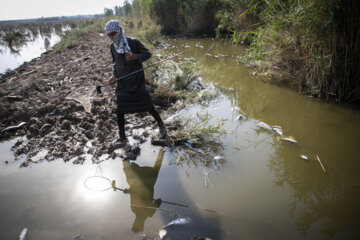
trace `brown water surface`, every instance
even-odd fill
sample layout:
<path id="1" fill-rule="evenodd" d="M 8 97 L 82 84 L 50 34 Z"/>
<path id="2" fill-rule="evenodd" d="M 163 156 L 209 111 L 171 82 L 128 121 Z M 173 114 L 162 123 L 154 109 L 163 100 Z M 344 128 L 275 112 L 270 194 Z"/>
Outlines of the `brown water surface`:
<path id="1" fill-rule="evenodd" d="M 216 239 L 354 239 L 360 237 L 358 219 L 360 215 L 358 204 L 360 200 L 360 181 L 358 175 L 360 168 L 360 113 L 355 109 L 308 98 L 289 89 L 265 83 L 261 78 L 252 76 L 251 71 L 238 62 L 237 56 L 244 50 L 222 42 L 209 39 L 169 40 L 171 47 L 164 51 L 176 52 L 185 51 L 184 58 L 191 58 L 199 66 L 203 80 L 216 85 L 222 93 L 207 106 L 191 106 L 181 111 L 182 116 L 210 113 L 214 121 L 225 119 L 224 127 L 228 133 L 223 138 L 225 163 L 215 169 L 191 163 L 176 166 L 173 155 L 166 151 L 162 159 L 160 148 L 152 146 L 148 142 L 142 145 L 141 154 L 134 163 L 123 162 L 119 159 L 105 161 L 100 164 L 104 176 L 115 181 L 118 188 L 130 189 L 126 194 L 119 190 L 91 191 L 83 185 L 87 177 L 95 175 L 97 165 L 88 163 L 78 166 L 60 161 L 46 162 L 27 168 L 19 168 L 18 162 L 14 161 L 10 149 L 14 141 L 1 144 L 0 173 L 0 239 L 16 239 L 24 227 L 28 228 L 28 239 L 82 239 L 142 239 L 145 233 L 148 239 L 154 239 L 162 227 L 171 221 L 180 217 L 187 217 L 191 219 L 190 223 L 167 228 L 167 239 L 190 239 L 194 235 Z M 260 122 L 281 127 L 285 137 L 293 136 L 297 144 L 281 140 L 277 133 L 259 126 Z M 316 156 L 320 158 L 326 172 L 321 167 Z M 244 120 L 236 120 L 240 114 L 244 116 Z M 300 155 L 306 155 L 308 160 L 301 159 Z"/>

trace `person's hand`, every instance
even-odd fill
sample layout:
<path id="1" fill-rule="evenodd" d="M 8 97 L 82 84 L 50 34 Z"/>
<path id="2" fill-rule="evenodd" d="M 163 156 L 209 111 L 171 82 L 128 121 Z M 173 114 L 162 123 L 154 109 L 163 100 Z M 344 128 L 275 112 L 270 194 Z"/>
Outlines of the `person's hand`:
<path id="1" fill-rule="evenodd" d="M 159 199 L 155 199 L 154 202 L 157 206 L 160 206 L 162 202 L 161 198 L 157 198 Z"/>
<path id="2" fill-rule="evenodd" d="M 127 54 L 129 53 L 125 54 L 125 60 L 128 61 L 132 61 L 137 59 L 137 55 L 135 54 Z"/>
<path id="3" fill-rule="evenodd" d="M 113 85 L 115 82 L 116 78 L 113 74 L 112 76 L 109 80 L 109 82 L 108 80 L 109 85 Z"/>

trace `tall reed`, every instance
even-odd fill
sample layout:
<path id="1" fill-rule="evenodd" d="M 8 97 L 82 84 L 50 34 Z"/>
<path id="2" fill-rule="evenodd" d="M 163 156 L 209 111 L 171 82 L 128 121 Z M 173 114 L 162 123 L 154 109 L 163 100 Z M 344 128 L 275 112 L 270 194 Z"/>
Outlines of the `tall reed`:
<path id="1" fill-rule="evenodd" d="M 250 10 L 260 17 L 261 24 L 256 31 L 256 37 L 249 50 L 247 60 L 261 60 L 265 62 L 264 66 L 271 69 L 281 69 L 286 72 L 285 76 L 298 86 L 300 91 L 318 97 L 334 98 L 340 101 L 360 101 L 360 83 L 359 79 L 360 63 L 359 59 L 360 47 L 359 38 L 360 20 L 358 16 L 360 9 L 360 3 L 356 0 L 290 0 L 276 1 L 252 0 L 250 4 Z"/>

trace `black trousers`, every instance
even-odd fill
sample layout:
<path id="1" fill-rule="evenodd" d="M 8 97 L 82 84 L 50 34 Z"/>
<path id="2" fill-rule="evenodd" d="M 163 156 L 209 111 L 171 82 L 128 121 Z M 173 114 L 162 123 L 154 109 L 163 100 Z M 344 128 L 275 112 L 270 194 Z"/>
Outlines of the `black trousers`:
<path id="1" fill-rule="evenodd" d="M 117 120 L 119 131 L 120 138 L 122 138 L 126 137 L 125 132 L 125 112 L 117 111 Z M 162 120 L 158 112 L 153 108 L 147 111 L 154 117 L 154 118 L 157 122 L 159 126 L 159 127 L 163 127 L 164 125 Z"/>

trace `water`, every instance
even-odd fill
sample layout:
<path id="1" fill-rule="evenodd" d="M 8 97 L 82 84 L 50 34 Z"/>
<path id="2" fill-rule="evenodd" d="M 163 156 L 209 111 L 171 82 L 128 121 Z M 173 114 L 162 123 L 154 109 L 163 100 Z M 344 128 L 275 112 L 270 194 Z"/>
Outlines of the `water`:
<path id="1" fill-rule="evenodd" d="M 102 192 L 92 191 L 83 186 L 87 177 L 95 175 L 97 166 L 86 162 L 81 167 L 60 161 L 38 163 L 29 168 L 19 168 L 20 161 L 14 161 L 10 149 L 14 141 L 1 144 L 0 173 L 0 239 L 16 239 L 24 227 L 28 227 L 28 239 L 74 239 L 77 235 L 87 239 L 141 239 L 144 232 L 150 239 L 155 238 L 162 226 L 179 217 L 188 217 L 192 219 L 191 223 L 168 229 L 168 239 L 190 239 L 195 235 L 217 239 L 352 239 L 359 238 L 359 210 L 357 206 L 360 199 L 359 178 L 360 115 L 358 110 L 311 99 L 286 88 L 265 83 L 261 78 L 250 75 L 252 71 L 237 63 L 237 56 L 243 49 L 232 47 L 219 41 L 205 40 L 171 40 L 173 47 L 165 51 L 172 52 L 185 51 L 184 58 L 193 57 L 201 68 L 203 80 L 217 84 L 223 93 L 206 107 L 202 106 L 189 107 L 181 112 L 183 116 L 209 113 L 214 116 L 213 121 L 224 118 L 227 134 L 221 139 L 224 145 L 225 164 L 218 169 L 207 168 L 199 164 L 185 164 L 176 167 L 171 153 L 166 151 L 161 161 L 160 148 L 152 146 L 148 143 L 142 145 L 141 155 L 132 165 L 118 159 L 106 161 L 100 164 L 104 176 L 115 181 L 118 188 L 131 190 L 127 193 L 110 189 Z M 276 133 L 259 127 L 258 122 L 263 122 L 271 126 L 277 125 L 282 128 L 286 137 L 291 136 L 298 141 L 298 145 L 282 141 Z M 320 158 L 326 170 L 325 174 L 315 155 Z M 245 120 L 235 120 L 239 114 L 245 115 Z M 300 155 L 308 156 L 309 160 L 302 160 Z M 225 55 L 229 57 L 213 57 L 205 53 L 218 56 Z M 205 176 L 209 184 L 205 188 Z"/>
<path id="2" fill-rule="evenodd" d="M 60 41 L 61 37 L 55 32 L 55 29 L 52 29 L 52 32 L 45 34 L 36 34 L 35 36 L 30 32 L 31 37 L 27 38 L 21 46 L 14 48 L 15 52 L 5 45 L 0 45 L 0 73 L 4 73 L 7 69 L 14 69 L 18 67 L 25 62 L 33 59 L 40 56 L 42 52 L 43 53 L 47 51 L 44 46 L 44 41 L 46 36 L 50 41 L 50 46 L 53 46 Z M 69 30 L 69 27 L 64 27 L 63 30 L 65 31 Z"/>

